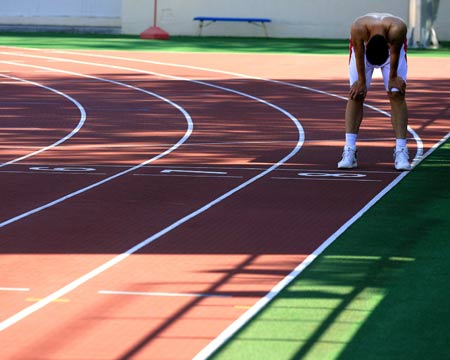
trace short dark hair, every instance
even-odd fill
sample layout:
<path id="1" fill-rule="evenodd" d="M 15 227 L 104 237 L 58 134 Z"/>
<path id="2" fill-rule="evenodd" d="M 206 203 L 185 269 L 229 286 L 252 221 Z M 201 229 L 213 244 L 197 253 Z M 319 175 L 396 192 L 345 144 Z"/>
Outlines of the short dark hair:
<path id="1" fill-rule="evenodd" d="M 373 65 L 381 65 L 385 63 L 389 56 L 389 48 L 386 40 L 384 36 L 378 34 L 371 37 L 368 42 L 366 46 L 366 56 L 368 61 Z"/>

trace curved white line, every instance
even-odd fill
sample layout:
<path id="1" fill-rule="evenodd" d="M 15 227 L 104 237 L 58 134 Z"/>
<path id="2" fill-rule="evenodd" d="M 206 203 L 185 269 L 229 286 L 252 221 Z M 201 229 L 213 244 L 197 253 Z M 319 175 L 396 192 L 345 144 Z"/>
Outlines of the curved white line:
<path id="1" fill-rule="evenodd" d="M 68 293 L 127 258 L 129 256 L 164 235 L 206 211 L 212 207 L 265 176 L 290 159 L 299 151 L 304 142 L 304 132 L 300 123 L 295 117 L 285 110 L 273 104 L 259 98 L 231 89 L 203 82 L 179 78 L 180 77 L 170 77 L 197 83 L 207 86 L 219 89 L 246 97 L 271 107 L 281 112 L 293 121 L 298 131 L 298 140 L 293 150 L 283 158 L 259 174 L 248 180 L 193 212 L 184 217 L 121 254 L 115 257 L 88 273 L 73 281 L 62 288 L 17 313 L 0 323 L 0 331 L 4 330 Z M 64 201 L 69 198 L 77 195 L 82 191 L 86 191 L 116 177 L 121 176 L 149 163 L 164 155 L 160 156 L 156 157 L 138 166 L 123 172 L 76 192 L 70 194 L 65 197 L 58 199 L 56 203 Z M 55 204 L 55 203 L 50 203 L 38 209 L 40 211 Z M 121 68 L 130 71 L 144 73 L 136 69 Z M 172 151 L 182 143 L 180 143 L 170 149 L 165 153 Z M 106 65 L 90 64 L 91 65 L 110 67 Z M 161 76 L 168 77 L 168 75 L 159 75 Z M 28 214 L 27 216 L 31 215 L 34 211 Z M 0 223 L 0 227 L 5 226 Z"/>
<path id="2" fill-rule="evenodd" d="M 102 64 L 66 59 L 35 55 L 30 55 L 18 53 L 10 53 L 0 52 L 0 54 L 11 54 L 19 56 L 44 59 L 49 60 L 56 60 L 64 62 L 111 68 L 133 72 L 141 73 L 190 82 L 232 93 L 254 100 L 270 107 L 280 112 L 290 119 L 295 125 L 299 133 L 299 140 L 291 153 L 275 165 L 269 172 L 272 171 L 295 155 L 300 149 L 304 142 L 304 131 L 299 121 L 291 114 L 285 110 L 269 102 L 251 95 L 228 88 L 197 80 L 186 79 L 181 77 L 162 74 L 126 67 Z M 120 173 L 104 180 L 65 196 L 52 202 L 22 214 L 18 216 L 0 223 L 0 228 L 48 208 L 100 185 L 117 177 L 124 175 L 150 163 L 158 159 L 159 157 L 150 160 L 142 164 Z M 94 78 L 113 83 L 120 83 L 112 80 L 97 78 L 93 76 L 80 74 L 63 70 L 58 70 L 42 66 L 37 66 L 17 63 L 6 61 L 0 61 L 2 63 L 19 66 L 38 68 L 51 71 L 57 71 L 74 75 Z M 130 85 L 121 83 L 122 85 L 131 88 L 140 89 Z M 141 89 L 140 90 L 158 97 L 158 95 Z M 262 172 L 264 177 L 268 172 Z M 255 176 L 255 181 L 261 177 Z"/>
<path id="3" fill-rule="evenodd" d="M 326 91 L 320 90 L 305 86 L 279 80 L 270 79 L 233 72 L 203 67 L 162 62 L 158 61 L 138 59 L 109 55 L 91 54 L 59 50 L 53 50 L 50 52 L 54 53 L 103 58 L 117 60 L 123 60 L 135 62 L 152 64 L 173 67 L 183 68 L 223 74 L 241 78 L 251 79 L 274 83 L 282 85 L 296 88 L 336 98 L 347 101 L 346 97 L 331 93 Z M 423 143 L 419 135 L 409 126 L 406 128 L 416 142 L 416 153 L 412 164 L 413 166 L 417 165 L 423 155 Z M 382 114 L 390 118 L 391 114 L 364 102 L 365 107 Z"/>
<path id="4" fill-rule="evenodd" d="M 168 99 L 157 94 L 131 85 L 108 79 L 101 78 L 89 75 L 45 67 L 4 61 L 0 61 L 2 63 L 18 66 L 36 68 L 55 72 L 59 72 L 72 75 L 94 79 L 122 86 L 148 94 L 170 104 L 181 112 L 187 120 L 188 127 L 183 137 L 174 145 L 167 150 L 152 158 L 140 164 L 130 168 L 83 188 L 43 205 L 4 221 L 0 223 L 0 228 L 16 222 L 29 216 L 51 207 L 76 196 L 129 173 L 138 169 L 165 156 L 179 147 L 188 139 L 192 132 L 193 128 L 193 123 L 189 114 L 182 107 Z"/>
<path id="5" fill-rule="evenodd" d="M 36 82 L 27 80 L 12 76 L 0 74 L 1 77 L 3 77 L 27 83 L 46 89 L 64 97 L 76 105 L 79 110 L 81 114 L 80 120 L 75 128 L 68 134 L 64 137 L 52 144 L 31 153 L 12 160 L 8 161 L 4 163 L 0 164 L 0 168 L 13 164 L 41 153 L 45 151 L 53 148 L 63 143 L 72 137 L 81 129 L 85 122 L 86 118 L 86 113 L 84 108 L 77 100 L 66 94 L 60 91 L 50 87 L 40 84 Z"/>

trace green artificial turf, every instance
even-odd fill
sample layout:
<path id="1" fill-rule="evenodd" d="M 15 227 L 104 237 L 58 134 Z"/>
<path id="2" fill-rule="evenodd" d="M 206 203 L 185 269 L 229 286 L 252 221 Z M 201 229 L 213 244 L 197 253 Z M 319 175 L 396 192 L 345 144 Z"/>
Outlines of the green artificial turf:
<path id="1" fill-rule="evenodd" d="M 116 35 L 84 34 L 34 32 L 28 33 L 0 32 L 0 45 L 37 48 L 70 49 L 114 50 L 135 51 L 197 52 L 223 52 L 256 53 L 301 54 L 348 54 L 348 39 L 303 39 L 227 37 L 191 37 L 175 36 L 167 40 L 142 40 L 138 36 Z M 421 56 L 450 56 L 450 42 L 442 42 L 440 49 L 410 49 L 409 53 L 413 55 L 417 54 Z"/>
<path id="2" fill-rule="evenodd" d="M 229 359 L 237 360 L 332 359 L 368 360 L 373 359 L 415 359 L 440 360 L 449 358 L 450 330 L 450 285 L 450 185 L 450 141 L 448 141 L 417 167 L 342 235 L 314 262 L 231 340 L 211 358 L 216 360 Z"/>

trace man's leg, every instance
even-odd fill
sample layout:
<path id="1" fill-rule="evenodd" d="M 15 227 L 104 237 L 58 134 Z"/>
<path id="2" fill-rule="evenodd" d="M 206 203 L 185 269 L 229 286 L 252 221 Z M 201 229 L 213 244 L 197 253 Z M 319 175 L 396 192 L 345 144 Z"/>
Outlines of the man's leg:
<path id="1" fill-rule="evenodd" d="M 405 96 L 396 91 L 388 93 L 391 106 L 391 120 L 394 132 L 397 139 L 406 139 L 407 134 L 408 116 L 407 106 Z"/>
<path id="2" fill-rule="evenodd" d="M 357 153 L 356 143 L 359 130 L 363 117 L 363 109 L 364 97 L 353 99 L 349 98 L 347 102 L 345 114 L 345 135 L 346 141 L 343 152 L 342 159 L 338 164 L 338 168 L 343 169 L 349 169 L 357 167 L 357 161 L 356 157 Z M 354 51 L 351 51 L 349 66 L 349 76 L 350 86 L 354 85 L 359 79 Z M 365 61 L 365 77 L 367 90 L 369 89 L 373 72 L 373 67 L 369 66 Z"/>
<path id="3" fill-rule="evenodd" d="M 345 115 L 345 127 L 346 133 L 358 134 L 360 126 L 362 121 L 363 115 L 363 104 L 364 100 L 362 99 L 352 100 L 354 99 L 349 99 L 347 103 Z"/>
<path id="4" fill-rule="evenodd" d="M 356 143 L 357 137 L 362 120 L 363 116 L 363 105 L 364 99 L 359 99 L 355 100 L 351 99 L 348 99 L 345 114 L 345 135 L 346 141 L 343 152 L 342 159 L 338 164 L 338 168 L 343 169 L 349 169 L 357 167 L 357 161 L 356 156 L 357 152 Z"/>
<path id="5" fill-rule="evenodd" d="M 390 102 L 391 108 L 391 121 L 396 139 L 396 146 L 394 154 L 395 162 L 395 168 L 399 170 L 409 170 L 411 167 L 409 163 L 409 159 L 407 147 L 407 136 L 408 116 L 407 103 L 406 105 L 405 95 L 397 91 L 389 91 L 389 86 L 390 64 L 382 68 L 384 83 Z M 406 53 L 406 44 L 400 51 L 399 63 L 397 70 L 397 75 L 406 81 L 407 81 L 408 68 Z"/>
<path id="6" fill-rule="evenodd" d="M 409 157 L 406 142 L 407 144 L 407 136 L 408 114 L 405 96 L 396 91 L 388 92 L 391 106 L 391 121 L 396 139 L 396 147 L 394 152 L 395 168 L 398 170 L 410 170 Z"/>

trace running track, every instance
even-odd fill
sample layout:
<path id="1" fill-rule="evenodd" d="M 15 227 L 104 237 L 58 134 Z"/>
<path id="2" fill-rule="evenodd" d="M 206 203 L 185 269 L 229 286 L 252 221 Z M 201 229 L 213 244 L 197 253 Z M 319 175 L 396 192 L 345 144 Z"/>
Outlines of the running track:
<path id="1" fill-rule="evenodd" d="M 378 80 L 370 93 L 361 135 L 359 169 L 344 173 L 335 169 L 342 149 L 343 115 L 347 88 L 345 56 L 220 55 L 49 51 L 0 47 L 0 86 L 1 90 L 0 147 L 1 208 L 0 217 L 0 358 L 10 359 L 203 359 L 264 304 L 322 250 L 321 245 L 332 240 L 368 208 L 372 202 L 407 174 L 392 171 L 392 136 L 385 99 Z M 450 73 L 448 59 L 409 59 L 410 151 L 414 157 L 426 153 L 448 133 L 450 95 L 445 89 L 449 79 L 437 75 Z"/>

